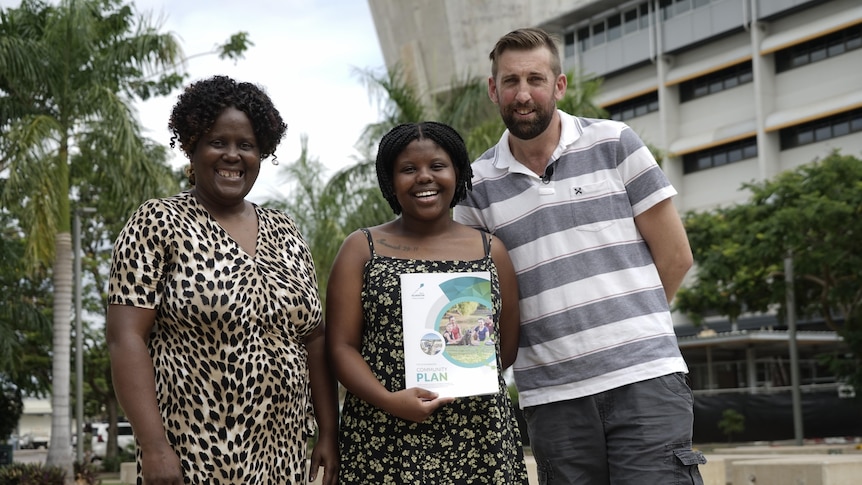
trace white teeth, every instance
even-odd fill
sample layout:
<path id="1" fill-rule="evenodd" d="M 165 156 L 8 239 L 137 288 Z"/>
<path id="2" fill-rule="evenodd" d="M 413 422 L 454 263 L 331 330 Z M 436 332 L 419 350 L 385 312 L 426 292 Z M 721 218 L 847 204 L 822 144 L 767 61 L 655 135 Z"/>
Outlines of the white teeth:
<path id="1" fill-rule="evenodd" d="M 238 171 L 218 170 L 217 171 L 218 175 L 219 175 L 226 178 L 238 178 L 242 176 L 242 172 Z"/>
<path id="2" fill-rule="evenodd" d="M 423 191 L 425 192 L 420 192 L 415 194 L 416 197 L 424 197 L 436 195 L 438 193 L 435 191 Z"/>

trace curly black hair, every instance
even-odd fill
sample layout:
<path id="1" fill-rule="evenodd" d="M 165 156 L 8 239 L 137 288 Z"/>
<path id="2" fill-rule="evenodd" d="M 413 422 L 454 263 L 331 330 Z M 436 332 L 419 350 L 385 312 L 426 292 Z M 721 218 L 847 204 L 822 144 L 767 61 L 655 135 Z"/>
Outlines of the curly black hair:
<path id="1" fill-rule="evenodd" d="M 210 130 L 218 117 L 226 108 L 233 107 L 245 113 L 250 120 L 260 151 L 261 160 L 275 155 L 275 150 L 287 130 L 287 126 L 272 101 L 262 88 L 254 84 L 246 82 L 238 82 L 227 76 L 218 75 L 190 84 L 179 97 L 171 112 L 168 127 L 173 134 L 170 140 L 170 147 L 175 147 L 177 140 L 188 159 L 192 156 L 201 137 Z"/>
<path id="2" fill-rule="evenodd" d="M 402 208 L 398 202 L 395 194 L 393 181 L 394 173 L 394 164 L 397 157 L 412 141 L 426 139 L 432 141 L 442 148 L 450 157 L 456 170 L 456 190 L 449 207 L 454 206 L 465 198 L 468 191 L 472 189 L 471 179 L 472 175 L 471 163 L 464 140 L 454 128 L 442 123 L 429 121 L 414 123 L 403 123 L 390 130 L 380 141 L 376 158 L 376 168 L 378 181 L 382 194 L 396 215 L 402 213 Z"/>

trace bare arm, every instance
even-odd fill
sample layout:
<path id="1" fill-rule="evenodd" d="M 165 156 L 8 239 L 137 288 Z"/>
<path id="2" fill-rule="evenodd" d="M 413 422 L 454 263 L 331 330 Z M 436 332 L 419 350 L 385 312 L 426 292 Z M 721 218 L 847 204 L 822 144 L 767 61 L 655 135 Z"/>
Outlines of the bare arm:
<path id="1" fill-rule="evenodd" d="M 438 398 L 435 393 L 417 388 L 391 392 L 380 383 L 360 353 L 364 321 L 361 298 L 364 265 L 370 256 L 365 236 L 358 230 L 347 237 L 333 263 L 327 287 L 326 308 L 326 346 L 337 379 L 352 393 L 361 399 L 397 417 L 418 422 L 423 421 L 441 405 L 451 402 L 453 398 Z"/>
<path id="2" fill-rule="evenodd" d="M 339 460 L 337 439 L 338 425 L 338 413 L 336 384 L 326 357 L 324 325 L 320 325 L 306 339 L 306 346 L 308 353 L 308 363 L 313 404 L 319 431 L 318 440 L 314 447 L 311 458 L 310 479 L 315 481 L 320 466 L 324 467 L 323 485 L 334 485 L 338 476 Z"/>
<path id="3" fill-rule="evenodd" d="M 680 218 L 670 199 L 666 199 L 635 218 L 636 225 L 648 245 L 661 279 L 668 302 L 672 301 L 683 280 L 684 276 L 693 264 L 693 257 L 684 227 Z"/>
<path id="4" fill-rule="evenodd" d="M 491 255 L 497 270 L 501 291 L 502 307 L 500 315 L 499 330 L 501 360 L 504 370 L 513 364 L 518 352 L 520 333 L 519 293 L 515 271 L 507 250 L 500 238 L 494 238 L 491 247 Z"/>
<path id="5" fill-rule="evenodd" d="M 179 457 L 171 447 L 167 440 L 156 397 L 154 365 L 147 348 L 149 334 L 154 324 L 156 310 L 120 305 L 109 305 L 107 312 L 106 335 L 111 364 L 114 388 L 119 402 L 131 424 L 142 453 L 142 473 L 146 484 L 182 484 L 183 480 Z"/>

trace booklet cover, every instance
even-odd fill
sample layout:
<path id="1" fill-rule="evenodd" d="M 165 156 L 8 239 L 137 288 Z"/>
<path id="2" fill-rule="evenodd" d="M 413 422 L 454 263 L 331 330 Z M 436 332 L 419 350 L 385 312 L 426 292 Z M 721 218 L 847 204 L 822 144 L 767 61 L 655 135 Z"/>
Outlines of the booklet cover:
<path id="1" fill-rule="evenodd" d="M 403 320 L 406 388 L 419 387 L 436 392 L 441 396 L 457 397 L 498 393 L 498 374 L 490 279 L 490 272 L 464 272 L 460 273 L 417 273 L 401 275 L 402 310 Z"/>

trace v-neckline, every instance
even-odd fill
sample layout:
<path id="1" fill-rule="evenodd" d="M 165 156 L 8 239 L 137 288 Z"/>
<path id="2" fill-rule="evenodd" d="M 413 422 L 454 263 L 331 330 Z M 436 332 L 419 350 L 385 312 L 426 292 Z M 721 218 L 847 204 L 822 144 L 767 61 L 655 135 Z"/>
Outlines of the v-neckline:
<path id="1" fill-rule="evenodd" d="M 254 241 L 254 246 L 251 253 L 244 248 L 230 233 L 226 228 L 222 226 L 219 222 L 206 208 L 203 204 L 202 205 L 190 191 L 188 194 L 198 208 L 203 212 L 210 223 L 216 227 L 222 233 L 223 237 L 229 240 L 232 244 L 236 246 L 239 251 L 253 261 L 254 261 L 257 255 L 260 243 L 261 221 L 259 208 L 254 202 L 249 202 L 252 206 L 255 215 L 257 226 Z"/>

